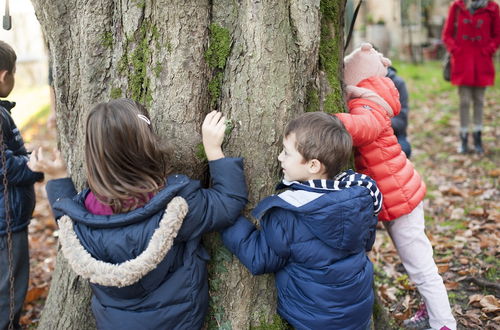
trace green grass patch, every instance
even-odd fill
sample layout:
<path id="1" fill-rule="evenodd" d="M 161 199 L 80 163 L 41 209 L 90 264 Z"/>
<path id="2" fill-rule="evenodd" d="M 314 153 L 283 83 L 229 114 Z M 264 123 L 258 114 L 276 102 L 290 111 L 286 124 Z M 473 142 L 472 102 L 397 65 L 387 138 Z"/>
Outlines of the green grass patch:
<path id="1" fill-rule="evenodd" d="M 29 117 L 29 119 L 24 122 L 20 125 L 19 129 L 23 129 L 24 127 L 28 127 L 34 125 L 36 122 L 41 121 L 46 121 L 50 113 L 50 105 L 48 104 L 44 104 L 39 110 Z"/>
<path id="2" fill-rule="evenodd" d="M 397 61 L 393 61 L 393 65 L 397 70 L 399 75 L 406 81 L 410 95 L 410 103 L 417 101 L 423 101 L 428 100 L 430 96 L 441 97 L 443 93 L 455 91 L 456 87 L 442 78 L 441 61 L 429 61 L 422 64 L 415 64 Z"/>
<path id="3" fill-rule="evenodd" d="M 478 161 L 478 165 L 477 166 L 485 170 L 486 171 L 490 171 L 494 170 L 498 168 L 498 165 L 493 161 L 494 160 L 489 158 L 483 157 Z"/>
<path id="4" fill-rule="evenodd" d="M 434 218 L 435 217 L 433 217 L 429 215 L 424 215 L 424 217 L 426 225 L 433 226 L 436 222 Z"/>
<path id="5" fill-rule="evenodd" d="M 498 282 L 500 279 L 500 274 L 498 270 L 498 267 L 494 266 L 491 267 L 486 270 L 485 274 L 485 278 L 490 281 L 494 282 Z"/>
<path id="6" fill-rule="evenodd" d="M 440 226 L 445 227 L 449 227 L 449 229 L 453 232 L 454 232 L 460 229 L 460 230 L 464 230 L 468 228 L 468 225 L 466 221 L 460 220 L 447 220 L 440 223 Z"/>
<path id="7" fill-rule="evenodd" d="M 494 256 L 487 256 L 483 258 L 481 258 L 483 262 L 487 264 L 486 269 L 484 273 L 484 277 L 488 280 L 492 282 L 498 283 L 500 280 L 500 270 L 499 272 L 500 264 L 500 260 Z"/>
<path id="8" fill-rule="evenodd" d="M 441 126 L 450 126 L 450 120 L 455 116 L 451 113 L 449 112 L 442 114 L 441 118 L 437 119 L 436 123 Z"/>

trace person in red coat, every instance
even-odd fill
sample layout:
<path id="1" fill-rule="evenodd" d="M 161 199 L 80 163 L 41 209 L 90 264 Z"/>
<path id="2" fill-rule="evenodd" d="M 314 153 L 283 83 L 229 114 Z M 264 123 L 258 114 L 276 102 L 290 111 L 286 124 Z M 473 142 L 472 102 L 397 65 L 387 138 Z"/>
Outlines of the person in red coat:
<path id="1" fill-rule="evenodd" d="M 474 148 L 476 152 L 482 154 L 483 150 L 481 139 L 483 105 L 486 86 L 494 85 L 495 70 L 493 62 L 493 56 L 500 43 L 500 15 L 499 6 L 495 1 L 481 0 L 455 0 L 450 7 L 448 16 L 442 34 L 442 38 L 451 56 L 451 83 L 457 86 L 460 100 L 460 134 L 461 143 L 458 149 L 458 153 L 466 153 L 470 150 L 467 145 L 469 120 L 469 110 L 472 102 L 474 113 L 473 117 L 474 123 L 473 135 L 474 141 Z"/>
<path id="2" fill-rule="evenodd" d="M 342 122 L 352 138 L 355 149 L 355 167 L 358 172 L 369 176 L 374 179 L 383 195 L 383 206 L 378 218 L 383 223 L 393 242 L 410 279 L 416 284 L 418 290 L 424 301 L 415 316 L 404 321 L 405 328 L 416 329 L 456 330 L 456 322 L 452 314 L 445 286 L 433 258 L 433 248 L 425 232 L 425 223 L 423 205 L 426 187 L 421 177 L 403 152 L 391 126 L 391 118 L 399 114 L 400 108 L 399 94 L 394 84 L 386 75 L 390 61 L 374 50 L 371 44 L 366 43 L 344 58 L 344 80 L 346 86 L 349 113 L 339 113 L 335 114 Z"/>

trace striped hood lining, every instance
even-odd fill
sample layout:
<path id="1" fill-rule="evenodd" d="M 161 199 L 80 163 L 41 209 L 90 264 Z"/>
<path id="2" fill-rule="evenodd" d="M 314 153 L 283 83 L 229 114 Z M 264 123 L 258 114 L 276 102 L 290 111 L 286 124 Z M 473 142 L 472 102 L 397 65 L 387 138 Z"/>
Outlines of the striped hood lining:
<path id="1" fill-rule="evenodd" d="M 378 215 L 382 208 L 383 197 L 374 180 L 364 174 L 357 173 L 351 170 L 349 170 L 339 174 L 332 180 L 322 179 L 303 181 L 290 181 L 284 180 L 278 185 L 277 189 L 289 188 L 293 188 L 295 187 L 301 189 L 310 188 L 306 190 L 311 190 L 317 192 L 336 191 L 356 186 L 364 187 L 369 190 L 370 194 L 373 198 L 374 210 L 375 215 Z"/>

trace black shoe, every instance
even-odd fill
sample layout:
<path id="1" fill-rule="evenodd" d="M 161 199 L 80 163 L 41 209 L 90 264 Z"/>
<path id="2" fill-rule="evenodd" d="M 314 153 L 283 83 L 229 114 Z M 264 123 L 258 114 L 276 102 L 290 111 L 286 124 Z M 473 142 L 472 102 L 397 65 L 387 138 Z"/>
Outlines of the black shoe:
<path id="1" fill-rule="evenodd" d="M 461 143 L 458 148 L 458 153 L 463 154 L 468 153 L 469 151 L 467 143 L 468 141 L 468 133 L 460 133 L 460 137 Z"/>
<path id="2" fill-rule="evenodd" d="M 482 146 L 481 135 L 481 131 L 475 131 L 477 132 L 473 132 L 474 148 L 476 153 L 481 154 L 485 153 L 484 152 L 484 150 Z"/>

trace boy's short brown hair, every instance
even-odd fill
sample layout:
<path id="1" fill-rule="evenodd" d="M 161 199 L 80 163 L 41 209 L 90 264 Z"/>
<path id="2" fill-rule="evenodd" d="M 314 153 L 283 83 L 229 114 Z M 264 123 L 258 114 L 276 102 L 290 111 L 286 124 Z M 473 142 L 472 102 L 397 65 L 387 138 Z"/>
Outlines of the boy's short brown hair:
<path id="1" fill-rule="evenodd" d="M 313 159 L 317 159 L 325 166 L 328 177 L 332 179 L 344 169 L 348 166 L 351 157 L 352 149 L 352 138 L 340 120 L 336 116 L 327 114 L 323 112 L 309 112 L 301 115 L 290 122 L 285 129 L 284 136 L 286 137 L 293 133 L 295 134 L 296 142 L 296 148 L 304 158 L 305 162 Z"/>
<path id="2" fill-rule="evenodd" d="M 15 52 L 11 46 L 5 42 L 0 40 L 0 71 L 2 70 L 6 70 L 10 73 L 12 73 L 15 67 L 15 62 L 16 64 L 17 57 Z"/>

